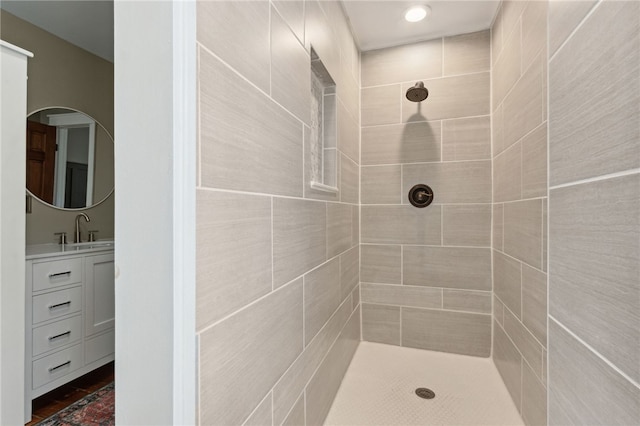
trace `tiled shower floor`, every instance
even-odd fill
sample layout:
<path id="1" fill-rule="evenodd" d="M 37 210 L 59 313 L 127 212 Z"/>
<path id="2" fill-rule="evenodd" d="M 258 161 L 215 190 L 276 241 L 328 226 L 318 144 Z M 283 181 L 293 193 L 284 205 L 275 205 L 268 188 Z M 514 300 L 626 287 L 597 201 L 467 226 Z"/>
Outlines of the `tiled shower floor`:
<path id="1" fill-rule="evenodd" d="M 522 421 L 492 361 L 488 359 L 441 353 L 361 341 L 324 424 L 329 425 L 523 425 Z M 417 387 L 425 387 L 435 391 L 435 399 L 426 400 L 414 395 Z"/>

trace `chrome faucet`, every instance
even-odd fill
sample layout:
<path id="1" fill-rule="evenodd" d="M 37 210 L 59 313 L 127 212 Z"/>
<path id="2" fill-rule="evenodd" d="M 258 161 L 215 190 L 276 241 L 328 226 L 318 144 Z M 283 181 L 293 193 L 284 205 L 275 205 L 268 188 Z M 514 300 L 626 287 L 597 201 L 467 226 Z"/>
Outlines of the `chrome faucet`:
<path id="1" fill-rule="evenodd" d="M 90 219 L 87 214 L 83 213 L 79 213 L 76 217 L 75 222 L 75 243 L 81 243 L 81 233 L 79 225 L 80 218 L 84 218 L 86 222 L 90 222 Z"/>

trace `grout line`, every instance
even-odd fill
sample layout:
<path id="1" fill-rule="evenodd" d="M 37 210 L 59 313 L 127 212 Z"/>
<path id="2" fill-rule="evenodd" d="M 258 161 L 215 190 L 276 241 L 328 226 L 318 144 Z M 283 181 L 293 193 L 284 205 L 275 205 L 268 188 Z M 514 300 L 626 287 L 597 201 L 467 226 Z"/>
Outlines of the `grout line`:
<path id="1" fill-rule="evenodd" d="M 269 35 L 268 39 L 269 45 L 269 97 L 273 97 L 273 39 L 272 22 L 273 18 L 272 13 L 272 8 L 273 6 L 271 1 L 269 1 L 268 10 L 269 8 L 268 17 L 268 29 Z"/>
<path id="2" fill-rule="evenodd" d="M 272 293 L 275 289 L 275 270 L 274 265 L 275 261 L 274 260 L 275 257 L 274 248 L 274 197 L 271 197 L 271 204 L 270 202 L 271 214 L 271 281 L 272 279 L 271 288 Z"/>
<path id="3" fill-rule="evenodd" d="M 444 161 L 435 161 L 403 163 L 393 163 L 371 164 L 365 164 L 360 167 L 368 167 L 391 166 L 401 166 L 424 165 L 451 164 L 458 163 L 484 163 L 491 162 L 490 157 L 485 159 L 475 160 L 466 160 Z"/>
<path id="4" fill-rule="evenodd" d="M 493 248 L 486 246 L 471 246 L 451 245 L 445 246 L 437 245 L 419 244 L 397 243 L 374 243 L 364 242 L 360 245 L 375 246 L 391 246 L 414 247 L 442 248 L 464 248 L 471 249 L 488 250 Z"/>
<path id="5" fill-rule="evenodd" d="M 603 0 L 599 0 L 589 11 L 580 22 L 563 42 L 549 58 L 548 61 L 549 64 L 555 59 L 558 54 L 570 41 L 573 37 L 582 27 L 589 18 L 594 14 L 595 10 L 599 7 Z"/>
<path id="6" fill-rule="evenodd" d="M 456 74 L 446 75 L 431 77 L 418 77 L 412 80 L 406 80 L 389 83 L 373 85 L 366 86 L 362 86 L 361 90 L 373 88 L 388 87 L 388 86 L 399 85 L 401 86 L 405 84 L 414 85 L 416 81 L 423 81 L 426 87 L 428 81 L 440 80 L 457 77 L 460 77 L 476 75 L 490 73 L 489 68 L 487 70 Z"/>
<path id="7" fill-rule="evenodd" d="M 636 168 L 629 170 L 607 174 L 595 177 L 589 178 L 584 179 L 562 184 L 551 186 L 549 188 L 550 191 L 553 190 L 576 186 L 584 184 L 592 183 L 597 182 L 638 174 L 640 174 L 640 168 Z"/>
<path id="8" fill-rule="evenodd" d="M 553 320 L 556 324 L 572 337 L 584 346 L 601 360 L 605 363 L 616 372 L 637 388 L 640 388 L 640 383 L 637 382 L 627 374 L 597 351 L 597 350 L 583 340 L 567 327 L 554 317 L 551 315 L 549 315 L 549 319 Z"/>
<path id="9" fill-rule="evenodd" d="M 383 127 L 401 126 L 404 127 L 408 125 L 429 123 L 454 121 L 472 119 L 489 117 L 493 114 L 482 114 L 480 115 L 473 115 L 461 117 L 447 118 L 436 119 L 430 120 L 425 120 L 405 122 L 402 121 L 402 114 L 400 122 L 383 124 L 376 124 L 364 126 L 360 126 L 364 129 L 367 129 Z M 469 161 L 475 161 L 473 160 L 466 160 Z M 401 115 L 402 113 L 402 107 L 401 109 Z"/>
<path id="10" fill-rule="evenodd" d="M 331 200 L 325 200 L 313 198 L 305 198 L 301 196 L 294 196 L 273 194 L 229 189 L 220 188 L 200 187 L 196 187 L 197 191 L 198 190 L 210 192 L 217 192 L 235 194 L 246 195 L 250 195 L 264 197 L 272 197 L 276 198 L 293 200 L 314 202 L 327 203 L 350 205 L 354 206 L 358 204 L 339 201 Z"/>
<path id="11" fill-rule="evenodd" d="M 255 90 L 267 97 L 269 101 L 278 106 L 289 115 L 296 120 L 303 124 L 305 124 L 303 120 L 302 120 L 291 111 L 290 111 L 280 103 L 274 99 L 267 93 L 253 82 L 246 77 L 221 58 L 210 50 L 200 42 L 197 42 L 198 46 L 204 51 L 210 55 L 218 61 L 225 67 L 245 82 L 252 86 Z"/>

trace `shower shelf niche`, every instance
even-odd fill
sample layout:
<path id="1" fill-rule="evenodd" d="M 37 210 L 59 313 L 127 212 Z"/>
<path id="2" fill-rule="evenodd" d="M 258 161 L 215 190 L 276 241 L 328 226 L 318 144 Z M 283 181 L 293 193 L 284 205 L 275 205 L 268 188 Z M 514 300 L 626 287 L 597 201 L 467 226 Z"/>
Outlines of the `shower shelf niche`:
<path id="1" fill-rule="evenodd" d="M 337 175 L 339 154 L 337 148 L 337 105 L 336 84 L 314 49 L 312 47 L 310 69 L 311 81 L 311 115 L 310 138 L 311 176 L 310 188 L 314 191 L 337 194 L 339 190 L 337 182 Z"/>

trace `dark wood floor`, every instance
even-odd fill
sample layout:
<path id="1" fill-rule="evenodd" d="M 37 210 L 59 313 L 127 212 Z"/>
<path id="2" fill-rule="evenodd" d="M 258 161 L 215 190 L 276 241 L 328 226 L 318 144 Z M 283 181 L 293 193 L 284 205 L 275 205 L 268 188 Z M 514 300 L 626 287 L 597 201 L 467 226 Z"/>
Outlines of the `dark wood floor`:
<path id="1" fill-rule="evenodd" d="M 34 425 L 84 397 L 114 381 L 114 361 L 105 365 L 58 388 L 33 400 L 33 412 L 31 422 L 27 423 L 27 426 Z"/>

